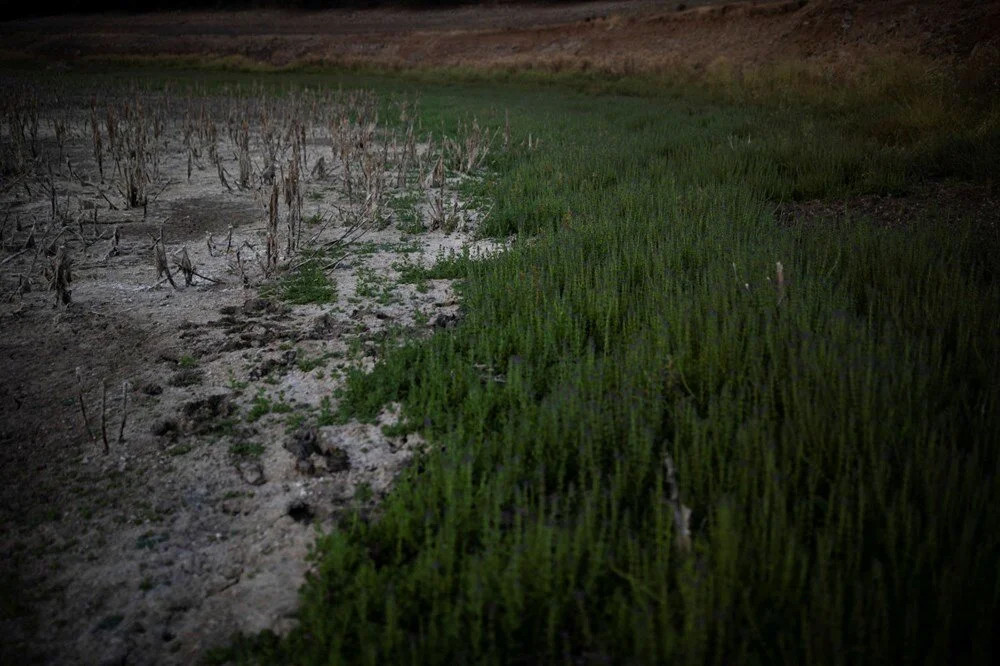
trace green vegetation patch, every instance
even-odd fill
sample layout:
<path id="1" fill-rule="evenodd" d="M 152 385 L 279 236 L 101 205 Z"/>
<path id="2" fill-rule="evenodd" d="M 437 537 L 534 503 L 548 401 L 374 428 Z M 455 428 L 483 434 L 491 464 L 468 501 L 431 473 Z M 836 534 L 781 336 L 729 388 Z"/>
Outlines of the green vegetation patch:
<path id="1" fill-rule="evenodd" d="M 749 95 L 742 105 L 705 94 L 614 94 L 514 85 L 425 85 L 421 100 L 424 126 L 452 128 L 469 113 L 487 121 L 508 108 L 517 151 L 496 158 L 481 191 L 495 203 L 482 232 L 498 237 L 519 236 L 509 251 L 448 273 L 463 278 L 463 325 L 387 351 L 372 373 L 351 372 L 345 392 L 320 406 L 320 423 L 373 418 L 391 401 L 403 404 L 402 424 L 420 431 L 431 446 L 404 472 L 373 518 L 360 508 L 317 542 L 315 576 L 304 586 L 299 626 L 282 640 L 266 635 L 235 644 L 223 657 L 273 663 L 639 663 L 987 663 L 996 641 L 992 625 L 1000 609 L 1000 464 L 995 433 L 1000 432 L 1000 291 L 997 241 L 975 219 L 939 224 L 930 213 L 907 228 L 884 229 L 855 218 L 795 226 L 778 224 L 778 203 L 906 192 L 923 178 L 993 173 L 973 136 L 997 137 L 994 115 L 954 126 L 935 122 L 913 135 L 872 126 L 914 105 L 912 94 L 818 107 L 782 98 L 779 106 Z"/>
<path id="2" fill-rule="evenodd" d="M 394 268 L 400 273 L 399 283 L 419 284 L 429 279 L 462 279 L 468 276 L 476 260 L 470 254 L 467 248 L 460 252 L 441 253 L 437 256 L 434 263 L 428 267 L 421 264 L 407 261 L 395 264 Z"/>
<path id="3" fill-rule="evenodd" d="M 262 444 L 254 442 L 236 442 L 231 445 L 229 449 L 230 454 L 237 457 L 242 457 L 257 458 L 264 454 L 265 449 Z"/>
<path id="4" fill-rule="evenodd" d="M 273 413 L 290 413 L 294 408 L 289 404 L 284 401 L 284 394 L 280 392 L 277 399 L 269 398 L 263 388 L 255 396 L 246 416 L 248 422 L 254 422 L 266 415 Z"/>
<path id="5" fill-rule="evenodd" d="M 322 304 L 334 302 L 337 296 L 336 285 L 331 283 L 320 265 L 315 261 L 308 261 L 279 279 L 276 283 L 261 289 L 261 295 L 265 297 L 278 297 L 287 302 L 299 305 L 315 303 Z"/>

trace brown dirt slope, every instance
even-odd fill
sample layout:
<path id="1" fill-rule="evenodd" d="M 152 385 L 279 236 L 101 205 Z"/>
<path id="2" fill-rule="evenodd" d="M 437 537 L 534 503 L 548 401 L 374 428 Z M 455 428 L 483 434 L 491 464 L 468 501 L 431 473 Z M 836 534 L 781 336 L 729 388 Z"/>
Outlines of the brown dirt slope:
<path id="1" fill-rule="evenodd" d="M 487 6 L 414 12 L 400 9 L 337 10 L 309 13 L 277 12 L 181 12 L 135 16 L 111 15 L 55 17 L 0 23 L 6 54 L 61 59 L 88 56 L 164 56 L 206 58 L 235 57 L 274 65 L 358 63 L 407 67 L 436 66 L 581 68 L 617 72 L 663 70 L 680 66 L 697 70 L 723 63 L 746 66 L 789 60 L 851 65 L 861 59 L 890 53 L 953 61 L 1000 50 L 1000 0 L 955 0 L 947 3 L 930 0 L 773 0 L 750 2 L 689 2 L 683 11 L 675 1 L 635 0 L 627 2 L 585 2 L 573 5 Z"/>

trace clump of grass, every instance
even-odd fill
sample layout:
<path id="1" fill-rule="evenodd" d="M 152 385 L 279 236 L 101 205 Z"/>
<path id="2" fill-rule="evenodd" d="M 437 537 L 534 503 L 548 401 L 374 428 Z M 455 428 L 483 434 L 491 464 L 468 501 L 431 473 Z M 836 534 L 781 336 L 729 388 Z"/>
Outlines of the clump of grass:
<path id="1" fill-rule="evenodd" d="M 324 396 L 321 400 L 319 414 L 317 420 L 318 426 L 323 426 L 334 425 L 340 422 L 333 410 L 330 396 Z"/>
<path id="2" fill-rule="evenodd" d="M 370 268 L 363 266 L 358 268 L 356 273 L 357 279 L 355 292 L 357 298 L 375 301 L 386 306 L 396 300 L 394 286 L 386 276 L 380 275 Z"/>
<path id="3" fill-rule="evenodd" d="M 388 200 L 389 207 L 393 210 L 396 220 L 396 225 L 399 230 L 409 234 L 418 234 L 425 230 L 418 206 L 421 199 L 419 192 L 412 191 Z"/>
<path id="4" fill-rule="evenodd" d="M 308 261 L 281 278 L 274 284 L 261 290 L 262 297 L 278 297 L 287 302 L 298 305 L 314 303 L 321 304 L 334 302 L 337 296 L 336 285 L 331 283 L 320 265 L 313 261 Z"/>
<path id="5" fill-rule="evenodd" d="M 280 392 L 276 401 L 267 396 L 265 390 L 261 389 L 254 398 L 253 402 L 246 415 L 247 421 L 254 422 L 266 415 L 273 413 L 278 414 L 291 412 L 294 408 L 289 404 L 284 401 L 284 394 Z"/>
<path id="6" fill-rule="evenodd" d="M 232 456 L 247 458 L 259 458 L 264 452 L 264 446 L 256 442 L 235 442 L 229 448 L 229 452 Z"/>
<path id="7" fill-rule="evenodd" d="M 255 422 L 272 411 L 273 405 L 272 401 L 267 397 L 262 389 L 255 397 L 246 417 L 249 422 Z"/>
<path id="8" fill-rule="evenodd" d="M 327 358 L 324 354 L 313 358 L 308 358 L 304 356 L 297 358 L 296 365 L 301 372 L 307 373 L 326 364 Z"/>
<path id="9" fill-rule="evenodd" d="M 421 264 L 407 261 L 395 264 L 394 268 L 399 272 L 399 283 L 418 284 L 427 280 L 436 279 L 445 279 L 454 280 L 467 278 L 477 260 L 466 247 L 462 252 L 439 253 L 436 257 L 434 263 L 428 267 Z"/>
<path id="10" fill-rule="evenodd" d="M 192 355 L 188 354 L 183 354 L 178 360 L 178 367 L 186 369 L 196 368 L 198 364 L 198 359 Z"/>

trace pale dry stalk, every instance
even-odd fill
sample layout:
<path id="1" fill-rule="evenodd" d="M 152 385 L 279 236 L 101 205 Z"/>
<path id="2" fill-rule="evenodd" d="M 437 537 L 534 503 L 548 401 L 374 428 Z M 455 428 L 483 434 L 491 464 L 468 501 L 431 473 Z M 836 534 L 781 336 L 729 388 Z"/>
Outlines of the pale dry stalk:
<path id="1" fill-rule="evenodd" d="M 680 502 L 679 487 L 676 476 L 676 468 L 673 460 L 669 453 L 664 453 L 664 464 L 666 472 L 667 500 L 671 507 L 674 519 L 675 533 L 675 544 L 679 551 L 684 552 L 690 551 L 691 545 L 690 521 L 691 509 Z"/>

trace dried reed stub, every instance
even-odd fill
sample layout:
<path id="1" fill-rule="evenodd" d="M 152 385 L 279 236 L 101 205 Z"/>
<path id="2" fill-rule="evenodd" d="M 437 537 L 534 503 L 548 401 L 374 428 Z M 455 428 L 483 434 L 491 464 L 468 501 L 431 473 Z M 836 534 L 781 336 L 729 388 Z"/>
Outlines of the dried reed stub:
<path id="1" fill-rule="evenodd" d="M 471 123 L 460 123 L 458 129 L 458 139 L 446 137 L 443 143 L 446 155 L 453 168 L 463 173 L 471 173 L 482 167 L 492 148 L 496 135 L 490 131 L 482 128 L 475 117 Z"/>
<path id="2" fill-rule="evenodd" d="M 113 257 L 119 256 L 120 252 L 119 246 L 120 244 L 120 235 L 119 226 L 115 225 L 112 232 L 111 239 L 111 245 L 105 257 L 106 261 Z"/>
<path id="3" fill-rule="evenodd" d="M 297 140 L 293 148 L 293 156 L 288 165 L 287 171 L 283 179 L 283 185 L 287 216 L 286 222 L 287 230 L 287 239 L 286 252 L 289 256 L 295 252 L 298 247 L 301 236 L 303 199 L 302 195 L 299 170 L 300 154 Z"/>
<path id="4" fill-rule="evenodd" d="M 178 288 L 174 280 L 169 267 L 163 237 L 163 227 L 161 224 L 159 236 L 154 241 L 153 251 L 157 274 L 157 279 L 166 279 L 174 289 Z"/>
<path id="5" fill-rule="evenodd" d="M 277 266 L 278 260 L 278 207 L 279 193 L 277 184 L 273 184 L 272 189 L 271 196 L 269 200 L 266 236 L 266 253 L 265 274 L 270 275 Z"/>
<path id="6" fill-rule="evenodd" d="M 71 260 L 67 251 L 66 245 L 60 245 L 53 259 L 47 272 L 49 290 L 55 291 L 57 304 L 68 305 L 71 301 L 71 292 L 70 287 L 72 279 L 71 270 Z"/>
<path id="7" fill-rule="evenodd" d="M 237 183 L 239 188 L 245 190 L 250 188 L 250 181 L 252 166 L 250 155 L 250 128 L 248 119 L 244 116 L 238 120 L 231 116 L 229 122 L 229 138 L 234 147 L 238 166 L 238 179 Z"/>
<path id="8" fill-rule="evenodd" d="M 779 304 L 785 299 L 785 279 L 783 266 L 782 262 L 776 262 L 776 286 L 778 297 L 777 303 Z"/>
<path id="9" fill-rule="evenodd" d="M 325 160 L 324 156 L 320 156 L 310 173 L 310 177 L 316 180 L 325 180 L 327 177 L 327 173 Z"/>
<path id="10" fill-rule="evenodd" d="M 56 257 L 63 242 L 68 278 L 70 254 L 108 240 L 104 260 L 124 254 L 118 225 L 109 235 L 98 233 L 99 224 L 124 224 L 124 214 L 97 221 L 98 209 L 117 211 L 141 206 L 153 219 L 163 214 L 156 206 L 157 197 L 169 186 L 187 187 L 182 174 L 186 164 L 191 186 L 205 187 L 206 178 L 196 178 L 196 170 L 213 169 L 222 190 L 258 200 L 264 215 L 263 243 L 236 239 L 230 226 L 224 253 L 238 253 L 229 268 L 245 285 L 274 274 L 282 260 L 293 266 L 304 245 L 318 244 L 330 253 L 333 267 L 363 235 L 390 223 L 388 202 L 404 194 L 424 219 L 416 224 L 425 228 L 451 230 L 459 226 L 462 218 L 454 183 L 482 166 L 495 146 L 510 144 L 509 118 L 502 129 L 489 129 L 475 118 L 460 124 L 455 138 L 438 140 L 423 131 L 412 100 L 400 103 L 398 130 L 391 131 L 379 124 L 379 102 L 371 91 L 293 91 L 277 100 L 266 93 L 208 98 L 140 90 L 133 86 L 104 97 L 87 98 L 75 112 L 28 93 L 0 103 L 0 169 L 17 179 L 10 187 L 23 187 L 35 204 L 46 203 L 52 220 L 33 220 L 31 233 L 8 235 L 0 228 L 0 246 L 44 247 L 20 284 L 29 285 L 33 273 L 45 271 L 59 302 L 70 298 L 68 279 L 58 282 L 57 271 L 45 257 Z M 180 289 L 174 272 L 179 270 L 188 286 L 200 275 L 185 247 L 167 247 L 162 229 L 151 245 L 158 279 Z M 178 167 L 175 180 L 160 179 L 161 153 Z M 324 202 L 322 192 L 336 189 L 336 199 L 318 212 L 311 202 Z M 206 242 L 210 256 L 217 257 L 223 246 L 210 236 Z M 305 218 L 325 221 L 317 230 L 306 228 Z M 330 147 L 320 154 L 314 147 L 328 139 Z M 331 239 L 328 228 L 338 224 L 344 228 Z M 83 210 L 94 213 L 90 230 Z M 230 141 L 218 137 L 220 122 Z M 80 192 L 89 192 L 94 200 L 80 199 Z"/>
<path id="11" fill-rule="evenodd" d="M 81 368 L 77 367 L 75 373 L 78 385 L 78 402 L 86 432 L 91 442 L 96 444 L 96 438 L 91 428 L 86 409 L 84 391 L 84 387 Z"/>
<path id="12" fill-rule="evenodd" d="M 158 160 L 158 142 L 153 139 L 154 123 L 141 104 L 125 102 L 120 107 L 108 106 L 106 124 L 110 154 L 114 162 L 115 185 L 123 199 L 126 206 L 130 208 L 145 207 L 148 202 L 147 186 L 152 182 L 152 167 Z"/>
<path id="13" fill-rule="evenodd" d="M 103 158 L 104 156 L 103 143 L 97 112 L 97 103 L 95 98 L 91 104 L 90 123 L 93 153 L 98 169 L 101 184 L 104 183 L 104 167 Z"/>
<path id="14" fill-rule="evenodd" d="M 691 543 L 690 523 L 691 509 L 681 503 L 679 488 L 676 476 L 676 468 L 673 460 L 669 453 L 665 453 L 664 462 L 666 477 L 667 500 L 672 509 L 675 531 L 675 544 L 679 551 L 684 552 L 690 551 Z"/>
<path id="15" fill-rule="evenodd" d="M 103 453 L 108 454 L 110 450 L 107 433 L 107 389 L 106 380 L 101 380 L 101 420 L 100 424 L 103 446 Z"/>
<path id="16" fill-rule="evenodd" d="M 125 430 L 127 422 L 128 402 L 128 392 L 130 385 L 128 381 L 124 381 L 122 384 L 121 405 L 121 411 L 122 411 L 118 437 L 118 444 L 120 445 L 125 442 Z"/>
<path id="17" fill-rule="evenodd" d="M 180 270 L 184 277 L 186 286 L 192 285 L 195 274 L 195 269 L 187 251 L 186 247 L 182 247 L 180 255 L 175 262 L 175 266 Z"/>

